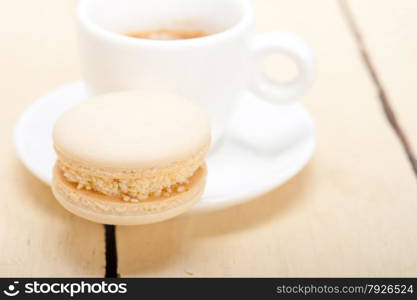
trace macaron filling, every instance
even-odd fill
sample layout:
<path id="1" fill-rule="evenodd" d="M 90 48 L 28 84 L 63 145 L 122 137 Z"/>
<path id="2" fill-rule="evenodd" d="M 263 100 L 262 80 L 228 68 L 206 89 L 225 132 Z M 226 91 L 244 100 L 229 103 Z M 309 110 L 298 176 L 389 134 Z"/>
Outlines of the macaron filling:
<path id="1" fill-rule="evenodd" d="M 135 202 L 153 197 L 168 197 L 174 194 L 184 192 L 189 189 L 190 182 L 189 180 L 200 167 L 204 164 L 204 158 L 209 146 L 206 146 L 191 157 L 183 161 L 176 162 L 164 167 L 158 167 L 143 169 L 128 169 L 115 171 L 102 168 L 93 168 L 80 162 L 68 159 L 57 151 L 58 155 L 57 166 L 63 173 L 65 179 L 70 182 L 76 184 L 77 189 L 91 190 L 109 196 L 119 198 L 124 201 Z"/>

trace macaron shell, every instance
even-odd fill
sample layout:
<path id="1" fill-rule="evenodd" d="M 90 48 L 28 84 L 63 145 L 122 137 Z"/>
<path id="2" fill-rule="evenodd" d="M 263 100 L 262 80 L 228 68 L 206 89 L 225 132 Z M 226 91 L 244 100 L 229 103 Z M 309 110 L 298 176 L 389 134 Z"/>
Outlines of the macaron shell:
<path id="1" fill-rule="evenodd" d="M 63 114 L 56 123 L 53 132 L 54 147 L 59 155 L 91 167 L 117 169 L 140 169 L 158 167 L 164 167 L 172 163 L 185 160 L 207 146 L 210 142 L 210 126 L 208 118 L 201 107 L 195 103 L 183 97 L 167 93 L 151 91 L 126 91 L 97 96 L 84 101 Z"/>
<path id="2" fill-rule="evenodd" d="M 189 190 L 167 197 L 162 197 L 144 200 L 137 203 L 127 202 L 91 191 L 77 189 L 75 185 L 67 181 L 60 170 L 56 166 L 54 169 L 54 174 L 52 186 L 53 193 L 58 201 L 69 211 L 78 216 L 98 223 L 118 225 L 139 225 L 160 222 L 174 217 L 183 213 L 192 207 L 201 197 L 204 190 L 207 169 L 204 164 L 190 179 L 191 182 Z"/>

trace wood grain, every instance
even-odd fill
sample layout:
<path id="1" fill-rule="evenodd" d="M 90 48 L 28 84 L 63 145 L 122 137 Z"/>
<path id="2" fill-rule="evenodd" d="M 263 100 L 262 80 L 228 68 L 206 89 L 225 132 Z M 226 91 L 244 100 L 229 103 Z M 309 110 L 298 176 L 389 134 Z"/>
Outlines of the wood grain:
<path id="1" fill-rule="evenodd" d="M 241 206 L 216 213 L 183 217 L 159 224 L 137 227 L 117 227 L 119 274 L 125 276 L 417 276 L 417 240 L 416 229 L 417 189 L 413 172 L 396 134 L 392 130 L 381 107 L 376 88 L 360 56 L 356 42 L 335 0 L 256 0 L 259 31 L 287 30 L 298 33 L 309 41 L 317 56 L 318 72 L 314 87 L 304 101 L 317 120 L 318 144 L 316 155 L 306 169 L 283 187 Z M 0 112 L 0 189 L 3 193 L 0 204 L 0 276 L 103 276 L 105 272 L 103 227 L 80 219 L 68 213 L 57 204 L 48 188 L 28 173 L 18 161 L 13 148 L 12 137 L 14 125 L 19 115 L 37 96 L 58 85 L 80 78 L 72 11 L 75 0 L 14 1 L 0 0 L 0 33 L 2 40 L 0 51 L 0 86 L 3 108 Z M 377 28 L 380 13 L 391 27 L 380 31 L 366 29 L 365 36 L 367 43 L 379 36 L 378 43 L 397 49 L 376 55 L 371 45 L 372 58 L 399 119 L 415 148 L 413 111 L 414 61 L 411 35 L 414 28 L 411 20 L 412 8 L 404 12 L 405 26 L 388 14 L 390 6 L 367 12 L 362 9 L 383 2 L 393 6 L 394 1 L 361 1 L 361 10 L 356 9 L 359 2 L 353 4 L 354 15 L 359 19 L 370 18 L 373 28 Z M 395 47 L 382 36 L 391 28 L 393 33 Z M 282 74 L 278 66 L 270 65 L 271 73 Z M 364 21 L 358 21 L 359 26 L 370 28 Z"/>
<path id="2" fill-rule="evenodd" d="M 380 47 L 372 48 L 371 52 L 363 36 L 363 32 L 362 27 L 358 25 L 357 19 L 352 13 L 351 5 L 345 0 L 340 0 L 339 2 L 353 34 L 355 36 L 359 51 L 361 52 L 362 59 L 371 77 L 378 92 L 378 97 L 385 114 L 392 128 L 397 135 L 401 143 L 415 174 L 417 180 L 417 158 L 406 131 L 404 131 L 402 126 L 398 120 L 397 114 L 394 111 L 392 103 L 396 104 L 395 106 L 400 113 L 399 116 L 402 116 L 402 112 L 405 108 L 413 110 L 413 105 L 416 106 L 415 102 L 402 104 L 403 101 L 395 99 L 389 96 L 389 90 L 399 88 L 395 84 L 392 86 L 389 81 L 383 82 L 381 78 L 385 77 L 385 72 L 391 72 L 388 74 L 395 74 L 394 77 L 398 77 L 402 74 L 394 72 L 400 70 L 388 69 L 384 68 L 377 70 L 373 57 L 377 57 L 372 53 L 378 53 L 380 49 L 385 49 L 381 43 Z M 399 50 L 404 48 L 397 48 L 398 53 L 394 54 L 395 53 L 384 53 L 391 56 L 390 62 L 393 62 L 397 56 L 401 55 Z M 411 129 L 410 127 L 414 122 L 410 120 L 406 120 L 407 129 Z M 364 18 L 365 22 L 362 26 L 368 30 L 367 22 L 368 18 Z M 384 35 L 384 42 L 390 36 L 389 31 L 386 37 Z M 404 23 L 404 21 L 397 20 L 396 25 Z M 413 144 L 415 135 L 411 134 Z M 364 10 L 370 13 L 371 11 L 365 8 Z M 385 61 L 380 63 L 386 66 Z M 362 10 L 361 5 L 357 9 Z M 379 14 L 379 18 L 384 17 Z M 382 52 L 390 52 L 388 51 L 382 50 Z M 371 37 L 375 37 L 372 33 Z"/>
<path id="3" fill-rule="evenodd" d="M 417 207 L 417 189 L 413 172 L 398 140 L 382 110 L 374 84 L 362 61 L 354 39 L 336 1 L 330 0 L 311 1 L 307 0 L 285 1 L 257 0 L 258 31 L 284 30 L 296 32 L 309 41 L 317 56 L 318 66 L 317 79 L 313 89 L 305 98 L 305 102 L 317 121 L 318 147 L 314 158 L 305 170 L 284 186 L 249 203 L 224 211 L 196 216 L 187 216 L 159 224 L 137 227 L 117 227 L 117 233 L 120 276 L 370 276 L 417 276 L 417 243 L 415 211 Z M 269 69 L 281 74 L 277 66 Z"/>
<path id="4" fill-rule="evenodd" d="M 52 195 L 50 188 L 39 181 L 26 170 L 18 160 L 14 151 L 13 134 L 15 123 L 20 113 L 38 96 L 59 84 L 79 78 L 79 68 L 73 20 L 73 1 L 64 1 L 48 0 L 34 1 L 16 0 L 12 1 L 2 0 L 0 4 L 0 34 L 1 38 L 0 59 L 0 90 L 2 107 L 0 114 L 0 188 L 2 194 L 0 204 L 0 276 L 23 276 L 27 277 L 52 276 L 104 276 L 104 231 L 102 226 L 85 221 L 66 212 L 56 201 Z"/>
<path id="5" fill-rule="evenodd" d="M 417 24 L 416 20 L 417 2 L 412 0 L 397 1 L 391 0 L 380 1 L 376 0 L 365 1 L 349 0 L 347 3 L 360 30 L 367 52 L 390 101 L 393 110 L 399 119 L 405 135 L 411 145 L 414 156 L 414 165 L 417 169 L 416 155 L 417 151 L 417 88 L 417 44 L 416 40 L 417 32 Z"/>

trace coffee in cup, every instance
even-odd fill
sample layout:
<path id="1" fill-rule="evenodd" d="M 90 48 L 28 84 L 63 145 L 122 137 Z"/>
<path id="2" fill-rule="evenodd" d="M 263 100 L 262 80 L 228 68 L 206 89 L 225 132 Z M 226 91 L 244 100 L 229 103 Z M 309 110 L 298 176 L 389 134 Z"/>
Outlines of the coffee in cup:
<path id="1" fill-rule="evenodd" d="M 208 33 L 202 30 L 192 29 L 179 29 L 159 28 L 161 29 L 146 30 L 142 30 L 131 32 L 124 34 L 130 37 L 155 40 L 176 40 L 187 39 L 198 38 L 203 37 L 209 35 Z"/>

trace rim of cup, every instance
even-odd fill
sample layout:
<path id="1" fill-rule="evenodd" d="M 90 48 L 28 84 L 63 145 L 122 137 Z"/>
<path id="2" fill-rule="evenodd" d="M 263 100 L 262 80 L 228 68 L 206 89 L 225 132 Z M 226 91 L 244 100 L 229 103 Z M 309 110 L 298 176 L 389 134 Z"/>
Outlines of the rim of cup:
<path id="1" fill-rule="evenodd" d="M 222 40 L 227 40 L 232 36 L 239 35 L 239 33 L 246 31 L 252 24 L 254 18 L 253 13 L 253 8 L 250 0 L 245 0 L 241 1 L 242 5 L 242 15 L 237 23 L 220 32 L 197 38 L 170 40 L 155 40 L 142 38 L 130 37 L 126 35 L 102 28 L 102 27 L 89 19 L 88 10 L 91 5 L 92 1 L 86 0 L 79 0 L 79 1 L 76 11 L 77 18 L 80 25 L 104 39 L 110 39 L 118 41 L 118 42 L 132 45 L 151 46 L 161 46 L 165 47 L 172 46 L 177 47 L 205 45 L 209 43 L 216 43 Z"/>

